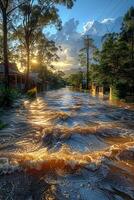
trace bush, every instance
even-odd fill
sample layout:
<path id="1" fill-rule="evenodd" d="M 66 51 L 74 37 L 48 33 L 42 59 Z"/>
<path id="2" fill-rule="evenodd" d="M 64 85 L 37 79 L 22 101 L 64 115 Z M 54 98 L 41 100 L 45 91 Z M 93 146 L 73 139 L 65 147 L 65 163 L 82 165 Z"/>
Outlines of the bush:
<path id="1" fill-rule="evenodd" d="M 37 88 L 35 88 L 37 87 L 33 88 L 27 91 L 27 94 L 29 98 L 36 98 L 37 92 Z"/>
<path id="2" fill-rule="evenodd" d="M 125 100 L 127 93 L 127 85 L 123 84 L 119 84 L 115 86 L 112 86 L 112 99 L 115 100 L 122 100 L 120 99 Z"/>
<path id="3" fill-rule="evenodd" d="M 0 106 L 4 106 L 2 107 L 7 106 L 13 105 L 12 104 L 16 98 L 18 98 L 20 95 L 18 91 L 14 89 L 2 89 L 4 88 L 0 89 Z"/>

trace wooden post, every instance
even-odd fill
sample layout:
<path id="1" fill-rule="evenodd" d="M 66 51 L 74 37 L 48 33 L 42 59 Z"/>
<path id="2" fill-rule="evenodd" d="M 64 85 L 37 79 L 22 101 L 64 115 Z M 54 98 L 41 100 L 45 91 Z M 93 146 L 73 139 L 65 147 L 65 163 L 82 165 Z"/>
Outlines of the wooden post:
<path id="1" fill-rule="evenodd" d="M 99 95 L 100 97 L 104 97 L 104 87 L 99 87 Z"/>
<path id="2" fill-rule="evenodd" d="M 94 84 L 92 84 L 92 95 L 95 96 L 96 94 L 96 85 Z"/>
<path id="3" fill-rule="evenodd" d="M 110 87 L 110 91 L 109 100 L 112 101 L 112 87 Z"/>

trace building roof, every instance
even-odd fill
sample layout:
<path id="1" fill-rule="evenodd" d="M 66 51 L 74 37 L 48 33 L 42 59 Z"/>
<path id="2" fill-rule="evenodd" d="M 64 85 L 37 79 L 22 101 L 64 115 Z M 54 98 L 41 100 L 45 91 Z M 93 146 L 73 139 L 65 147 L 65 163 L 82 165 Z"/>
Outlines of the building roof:
<path id="1" fill-rule="evenodd" d="M 16 64 L 14 63 L 9 63 L 9 74 L 21 74 L 21 73 L 18 69 Z M 4 74 L 4 64 L 2 63 L 0 63 L 0 73 Z"/>

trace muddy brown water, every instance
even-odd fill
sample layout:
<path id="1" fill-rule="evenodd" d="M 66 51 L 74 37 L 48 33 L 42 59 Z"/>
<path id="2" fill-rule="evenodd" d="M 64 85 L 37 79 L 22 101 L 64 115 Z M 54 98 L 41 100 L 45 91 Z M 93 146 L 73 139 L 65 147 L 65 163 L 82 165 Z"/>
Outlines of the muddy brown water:
<path id="1" fill-rule="evenodd" d="M 14 107 L 5 113 L 1 118 L 9 125 L 4 129 L 0 131 L 0 200 L 62 200 L 66 199 L 75 200 L 134 200 L 134 122 L 134 111 L 128 105 L 122 106 L 111 105 L 108 101 L 104 101 L 87 93 L 72 91 L 68 88 L 63 89 L 55 90 L 40 94 L 37 99 L 32 101 L 23 99 L 15 103 Z"/>

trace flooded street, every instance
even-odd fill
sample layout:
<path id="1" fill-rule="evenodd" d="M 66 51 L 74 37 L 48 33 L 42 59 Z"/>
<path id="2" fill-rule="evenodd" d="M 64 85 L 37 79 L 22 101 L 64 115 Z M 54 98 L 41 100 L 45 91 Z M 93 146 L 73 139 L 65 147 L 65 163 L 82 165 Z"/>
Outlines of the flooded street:
<path id="1" fill-rule="evenodd" d="M 82 93 L 65 88 L 59 90 L 49 91 L 38 96 L 36 100 L 22 100 L 14 105 L 13 109 L 9 110 L 8 115 L 3 115 L 2 120 L 9 124 L 6 128 L 0 131 L 0 200 L 64 200 L 68 199 L 73 200 L 134 200 L 134 111 L 128 107 L 117 107 L 87 93 Z"/>

